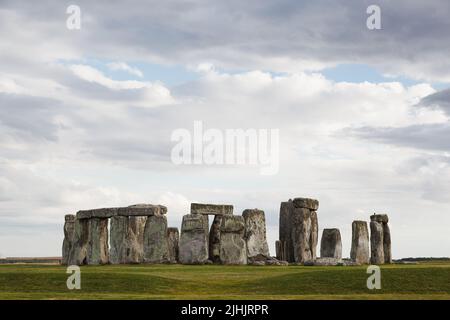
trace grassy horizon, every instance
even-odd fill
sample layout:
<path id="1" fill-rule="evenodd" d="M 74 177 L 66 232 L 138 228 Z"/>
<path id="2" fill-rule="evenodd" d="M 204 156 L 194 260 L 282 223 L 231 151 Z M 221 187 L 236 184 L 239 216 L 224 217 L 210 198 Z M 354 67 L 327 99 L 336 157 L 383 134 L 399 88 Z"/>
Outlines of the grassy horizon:
<path id="1" fill-rule="evenodd" d="M 354 267 L 337 266 L 333 267 L 275 266 L 231 266 L 211 265 L 199 266 L 177 265 L 125 265 L 81 266 L 81 290 L 68 290 L 66 286 L 66 267 L 54 265 L 0 265 L 0 299 L 237 299 L 242 300 L 257 299 L 450 299 L 450 262 L 434 262 L 411 265 L 389 265 L 381 266 L 382 290 L 369 290 L 366 286 L 367 277 L 366 266 Z"/>

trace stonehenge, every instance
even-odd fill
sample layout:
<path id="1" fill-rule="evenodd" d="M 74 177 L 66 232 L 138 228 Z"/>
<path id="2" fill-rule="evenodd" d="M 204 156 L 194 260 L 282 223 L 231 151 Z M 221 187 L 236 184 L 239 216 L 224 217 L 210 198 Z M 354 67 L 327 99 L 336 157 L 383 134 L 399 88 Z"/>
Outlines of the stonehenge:
<path id="1" fill-rule="evenodd" d="M 72 215 L 68 214 L 70 215 L 65 215 L 64 234 L 63 246 L 62 251 L 62 264 L 67 264 L 69 260 L 71 250 L 73 246 L 74 237 L 75 233 L 75 215 Z"/>
<path id="2" fill-rule="evenodd" d="M 338 228 L 327 228 L 323 229 L 320 245 L 320 257 L 317 256 L 318 235 L 319 231 L 317 211 L 319 207 L 318 200 L 307 198 L 295 198 L 281 203 L 279 214 L 279 240 L 275 241 L 276 257 L 270 256 L 266 233 L 266 219 L 264 211 L 259 209 L 244 209 L 241 215 L 234 215 L 232 205 L 191 203 L 190 212 L 183 216 L 180 230 L 167 224 L 167 207 L 162 205 L 138 204 L 125 207 L 114 207 L 78 211 L 75 215 L 67 214 L 64 218 L 64 235 L 61 264 L 69 265 L 137 264 L 141 263 L 152 264 L 171 263 L 192 264 L 257 265 L 313 265 L 318 266 L 376 264 L 392 263 L 391 240 L 388 215 L 384 214 L 375 214 L 370 217 L 370 229 L 366 221 L 353 220 L 350 259 L 343 259 L 341 234 Z M 211 226 L 209 222 L 209 215 L 213 216 Z"/>
<path id="3" fill-rule="evenodd" d="M 316 251 L 318 242 L 318 224 L 317 211 L 320 203 L 315 199 L 301 198 L 296 198 L 286 202 L 282 202 L 280 208 L 279 233 L 279 241 L 276 245 L 277 251 L 277 259 L 297 263 L 303 263 L 315 260 L 317 255 Z"/>
<path id="4" fill-rule="evenodd" d="M 208 216 L 204 216 L 200 214 L 188 214 L 183 216 L 179 246 L 179 261 L 183 264 L 202 264 L 207 263 L 209 255 L 208 254 Z"/>
<path id="5" fill-rule="evenodd" d="M 244 217 L 240 216 L 224 215 L 221 222 L 220 229 L 220 262 L 223 264 L 247 264 L 247 257 L 246 242 L 244 238 L 245 230 L 245 224 Z"/>
<path id="6" fill-rule="evenodd" d="M 389 220 L 388 215 L 384 214 L 374 214 L 369 218 L 371 218 L 370 225 L 371 234 L 370 238 L 371 248 L 371 258 L 370 260 L 372 264 L 377 264 L 392 263 L 391 244 L 391 237 L 390 230 L 388 224 Z"/>
<path id="7" fill-rule="evenodd" d="M 339 229 L 334 228 L 332 229 L 324 229 L 322 234 L 321 243 L 320 258 L 333 258 L 338 260 L 342 260 L 342 246 L 341 235 Z"/>
<path id="8" fill-rule="evenodd" d="M 350 258 L 355 262 L 359 264 L 369 264 L 370 260 L 369 239 L 369 233 L 366 221 L 353 221 L 352 226 L 352 240 Z"/>
<path id="9" fill-rule="evenodd" d="M 143 262 L 143 242 L 144 230 L 147 218 L 144 216 L 141 217 L 137 216 L 113 216 L 110 221 L 110 263 L 115 264 L 134 264 Z"/>
<path id="10" fill-rule="evenodd" d="M 256 209 L 245 209 L 242 215 L 244 219 L 245 225 L 245 237 L 247 253 L 247 259 L 251 262 L 264 260 L 270 257 L 269 248 L 267 243 L 266 234 L 266 229 L 265 216 L 264 211 Z"/>

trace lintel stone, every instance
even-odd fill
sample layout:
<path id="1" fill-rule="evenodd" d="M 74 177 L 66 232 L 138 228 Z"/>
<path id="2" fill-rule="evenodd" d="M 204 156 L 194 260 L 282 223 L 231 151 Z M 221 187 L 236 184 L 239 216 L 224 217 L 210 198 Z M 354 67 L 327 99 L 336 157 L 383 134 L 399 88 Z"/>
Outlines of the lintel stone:
<path id="1" fill-rule="evenodd" d="M 233 205 L 225 205 L 211 204 L 191 203 L 191 214 L 215 215 L 232 215 L 233 213 Z"/>

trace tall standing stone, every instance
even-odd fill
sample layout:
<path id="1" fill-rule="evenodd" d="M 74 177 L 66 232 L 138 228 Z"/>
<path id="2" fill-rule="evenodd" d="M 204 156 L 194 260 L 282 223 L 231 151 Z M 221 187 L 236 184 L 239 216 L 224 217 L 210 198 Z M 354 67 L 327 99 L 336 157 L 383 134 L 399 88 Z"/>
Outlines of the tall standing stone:
<path id="1" fill-rule="evenodd" d="M 291 235 L 292 229 L 291 214 L 294 208 L 292 200 L 286 202 L 282 202 L 280 207 L 279 226 L 279 240 L 280 242 L 278 246 L 279 250 L 277 254 L 277 259 L 285 261 L 293 262 L 294 258 L 292 242 Z"/>
<path id="2" fill-rule="evenodd" d="M 293 226 L 292 227 L 292 241 L 294 252 L 294 262 L 300 263 L 304 263 L 312 260 L 312 254 L 310 246 L 311 224 L 311 210 L 304 208 L 294 208 L 292 219 Z"/>
<path id="3" fill-rule="evenodd" d="M 315 260 L 317 255 L 318 231 L 318 223 L 317 212 L 319 203 L 316 199 L 302 198 L 294 198 L 296 199 L 281 203 L 280 211 L 279 234 L 279 238 L 277 258 L 281 260 L 287 260 L 288 262 L 305 263 Z"/>
<path id="4" fill-rule="evenodd" d="M 172 227 L 167 229 L 168 247 L 168 259 L 170 263 L 177 263 L 179 260 L 179 233 L 178 228 L 172 228 Z"/>
<path id="5" fill-rule="evenodd" d="M 74 244 L 75 230 L 75 215 L 66 215 L 65 217 L 64 232 L 64 237 L 62 251 L 62 262 L 60 262 L 64 265 L 67 265 L 69 261 L 70 257 L 70 253 Z"/>
<path id="6" fill-rule="evenodd" d="M 143 216 L 116 216 L 111 218 L 110 231 L 110 263 L 115 264 L 120 264 L 129 263 L 134 264 L 143 262 L 144 229 L 147 217 Z"/>
<path id="7" fill-rule="evenodd" d="M 169 261 L 169 252 L 167 234 L 167 220 L 166 216 L 162 215 L 154 215 L 148 217 L 145 225 L 144 238 L 144 262 L 149 263 L 165 263 Z"/>
<path id="8" fill-rule="evenodd" d="M 383 242 L 384 258 L 384 262 L 389 264 L 392 263 L 391 241 L 391 235 L 389 226 L 387 222 L 385 223 L 383 223 Z"/>
<path id="9" fill-rule="evenodd" d="M 370 229 L 371 227 L 371 264 L 377 264 L 390 263 L 392 262 L 391 243 L 391 234 L 390 229 L 388 225 L 389 220 L 388 215 L 384 214 L 375 214 L 371 216 Z"/>
<path id="10" fill-rule="evenodd" d="M 269 257 L 270 255 L 266 237 L 266 227 L 265 216 L 264 211 L 256 209 L 247 209 L 243 211 L 242 217 L 244 217 L 245 225 L 245 236 L 247 251 L 247 258 L 250 262 L 255 259 L 259 259 L 262 257 Z"/>
<path id="11" fill-rule="evenodd" d="M 313 210 L 312 212 L 311 210 L 311 228 L 310 241 L 310 245 L 312 258 L 314 261 L 317 257 L 318 234 L 319 231 L 318 222 L 317 212 Z"/>
<path id="12" fill-rule="evenodd" d="M 188 214 L 183 216 L 180 239 L 179 246 L 179 261 L 183 264 L 203 264 L 208 262 L 208 221 L 207 217 L 200 214 Z"/>
<path id="13" fill-rule="evenodd" d="M 144 239 L 145 227 L 148 217 L 144 216 L 130 216 L 129 221 L 127 237 L 127 263 L 137 264 L 138 263 L 142 263 L 144 260 Z"/>
<path id="14" fill-rule="evenodd" d="M 369 234 L 368 229 L 366 221 L 353 221 L 352 226 L 352 242 L 351 251 L 350 255 L 352 260 L 358 264 L 370 264 Z"/>
<path id="15" fill-rule="evenodd" d="M 244 238 L 245 230 L 245 224 L 244 217 L 240 216 L 224 215 L 222 219 L 220 231 L 220 260 L 222 264 L 247 264 L 247 257 L 246 242 Z"/>
<path id="16" fill-rule="evenodd" d="M 109 261 L 108 238 L 108 218 L 92 218 L 88 220 L 90 225 L 89 228 L 89 244 L 87 253 L 86 262 L 89 265 L 107 264 Z"/>
<path id="17" fill-rule="evenodd" d="M 382 223 L 375 221 L 371 221 L 370 223 L 371 235 L 371 263 L 376 265 L 385 263 L 384 262 L 384 258 L 383 237 L 383 228 Z"/>
<path id="18" fill-rule="evenodd" d="M 123 264 L 128 263 L 127 255 L 128 247 L 127 239 L 129 223 L 129 217 L 123 216 L 116 216 L 111 218 L 110 227 L 110 264 Z"/>
<path id="19" fill-rule="evenodd" d="M 316 252 L 318 225 L 317 216 L 316 212 L 319 204 L 317 200 L 305 198 L 296 198 L 292 201 L 294 209 L 291 212 L 291 221 L 292 225 L 291 236 L 294 255 L 293 260 L 297 263 L 304 263 L 312 261 L 315 259 Z"/>
<path id="20" fill-rule="evenodd" d="M 341 235 L 339 229 L 334 228 L 332 229 L 324 229 L 322 234 L 321 245 L 321 255 L 320 253 L 321 258 L 334 258 L 339 260 L 342 259 L 342 244 Z"/>
<path id="21" fill-rule="evenodd" d="M 209 259 L 214 263 L 220 263 L 220 227 L 222 220 L 222 216 L 220 215 L 215 215 L 210 229 L 209 236 Z"/>
<path id="22" fill-rule="evenodd" d="M 90 226 L 89 219 L 81 219 L 75 218 L 74 230 L 75 228 L 74 236 L 73 245 L 70 252 L 69 258 L 68 265 L 80 265 L 87 264 L 88 246 L 89 248 L 90 230 L 89 232 Z"/>

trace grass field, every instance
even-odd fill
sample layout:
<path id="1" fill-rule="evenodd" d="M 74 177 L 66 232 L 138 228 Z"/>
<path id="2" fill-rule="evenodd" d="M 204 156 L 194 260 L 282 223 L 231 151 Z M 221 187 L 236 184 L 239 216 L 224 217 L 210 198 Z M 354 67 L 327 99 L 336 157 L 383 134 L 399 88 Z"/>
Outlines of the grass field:
<path id="1" fill-rule="evenodd" d="M 368 290 L 366 286 L 366 267 L 313 267 L 291 266 L 287 267 L 271 266 L 260 267 L 252 266 L 231 266 L 135 265 L 86 266 L 81 268 L 81 290 L 68 290 L 66 286 L 67 275 L 65 267 L 52 265 L 0 265 L 0 299 L 450 299 L 450 263 L 426 263 L 415 265 L 388 265 L 381 268 L 382 290 Z"/>

